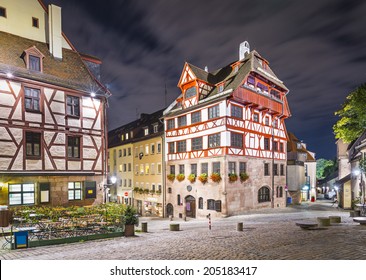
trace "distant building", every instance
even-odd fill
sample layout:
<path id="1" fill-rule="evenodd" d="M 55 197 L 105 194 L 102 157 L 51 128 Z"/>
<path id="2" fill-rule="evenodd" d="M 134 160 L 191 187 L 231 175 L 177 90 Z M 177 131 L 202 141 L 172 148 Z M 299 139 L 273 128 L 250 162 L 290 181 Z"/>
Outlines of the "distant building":
<path id="1" fill-rule="evenodd" d="M 316 166 L 315 153 L 308 151 L 306 144 L 299 140 L 293 133 L 289 132 L 288 135 L 289 139 L 287 147 L 287 180 L 288 194 L 292 199 L 293 202 L 297 202 L 305 201 L 309 200 L 313 198 L 315 201 L 317 192 L 316 187 Z"/>
<path id="2" fill-rule="evenodd" d="M 114 129 L 109 132 L 109 158 L 108 162 L 109 176 L 117 176 L 117 183 L 110 188 L 110 197 L 112 201 L 117 201 L 121 203 L 134 205 L 137 209 L 139 214 L 146 216 L 163 216 L 164 181 L 163 170 L 164 163 L 163 154 L 163 124 L 160 119 L 163 114 L 163 109 L 151 114 L 141 114 L 140 118 L 132 122 Z"/>
<path id="3" fill-rule="evenodd" d="M 79 53 L 73 46 L 61 30 L 61 8 L 54 5 L 44 6 L 40 0 L 2 0 L 0 6 L 0 203 L 12 206 L 31 205 L 89 205 L 103 202 L 103 187 L 105 183 L 106 129 L 105 109 L 106 99 L 110 93 L 97 78 L 101 62 L 99 59 Z"/>
<path id="4" fill-rule="evenodd" d="M 164 113 L 165 133 L 165 155 L 167 179 L 167 198 L 166 215 L 177 217 L 204 217 L 209 214 L 218 217 L 239 214 L 246 210 L 259 208 L 284 207 L 286 203 L 284 189 L 286 182 L 286 149 L 287 139 L 284 119 L 290 116 L 286 95 L 288 90 L 282 81 L 276 77 L 268 62 L 255 51 L 250 51 L 248 42 L 243 42 L 240 47 L 238 60 L 216 71 L 203 70 L 189 63 L 185 63 L 178 85 L 182 92 Z"/>

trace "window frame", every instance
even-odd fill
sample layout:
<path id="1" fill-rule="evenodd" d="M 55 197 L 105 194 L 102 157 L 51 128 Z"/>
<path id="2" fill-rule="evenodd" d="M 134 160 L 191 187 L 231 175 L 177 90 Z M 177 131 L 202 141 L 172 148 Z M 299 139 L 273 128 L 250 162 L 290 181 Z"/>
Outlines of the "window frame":
<path id="1" fill-rule="evenodd" d="M 40 159 L 42 155 L 42 134 L 41 132 L 29 131 L 25 131 L 25 146 L 24 144 L 25 150 L 25 155 L 27 159 Z M 31 144 L 31 154 L 28 154 L 28 144 Z M 35 144 L 38 144 L 38 154 L 35 154 Z M 39 137 L 38 141 L 36 142 L 33 138 L 35 138 L 36 134 L 38 138 Z M 32 142 L 28 142 L 28 137 L 32 138 L 31 141 Z"/>
<path id="2" fill-rule="evenodd" d="M 187 115 L 182 115 L 184 116 L 179 116 L 177 119 L 177 127 L 179 128 L 187 126 Z"/>
<path id="3" fill-rule="evenodd" d="M 196 137 L 191 139 L 191 150 L 194 151 L 202 150 L 203 146 L 203 137 Z"/>
<path id="4" fill-rule="evenodd" d="M 187 149 L 186 140 L 180 140 L 182 141 L 177 141 L 176 144 L 176 149 L 177 153 L 180 153 L 187 152 Z"/>
<path id="5" fill-rule="evenodd" d="M 40 113 L 42 112 L 41 108 L 42 102 L 42 95 L 41 88 L 34 87 L 24 86 L 24 107 L 25 111 L 30 112 L 36 113 Z M 27 99 L 31 100 L 31 104 L 30 108 L 27 108 L 27 103 L 26 101 Z M 37 109 L 34 108 L 35 104 L 35 100 L 37 100 L 38 104 L 38 109 L 36 108 Z M 32 96 L 35 91 L 38 95 L 38 97 Z"/>
<path id="6" fill-rule="evenodd" d="M 208 148 L 213 148 L 220 147 L 221 145 L 221 133 L 216 133 L 214 134 L 208 135 Z"/>
<path id="7" fill-rule="evenodd" d="M 242 107 L 237 105 L 231 104 L 231 117 L 241 119 L 243 119 L 243 109 Z"/>
<path id="8" fill-rule="evenodd" d="M 39 19 L 35 17 L 32 17 L 32 27 L 39 28 Z"/>
<path id="9" fill-rule="evenodd" d="M 200 123 L 202 120 L 202 116 L 201 111 L 195 111 L 197 112 L 192 112 L 191 115 L 191 124 Z"/>
<path id="10" fill-rule="evenodd" d="M 68 201 L 71 201 L 82 200 L 82 182 L 76 181 L 74 182 L 68 182 Z M 75 196 L 76 192 L 80 192 L 80 198 L 75 198 Z M 71 190 L 73 193 L 73 198 L 70 198 L 70 194 Z M 81 186 L 77 188 L 76 188 L 76 183 L 77 183 Z M 73 184 L 73 187 L 71 188 L 70 189 L 70 184 Z"/>
<path id="11" fill-rule="evenodd" d="M 213 106 L 208 108 L 208 112 L 207 117 L 208 115 L 208 120 L 218 118 L 220 117 L 220 108 L 219 104 Z"/>
<path id="12" fill-rule="evenodd" d="M 215 201 L 214 199 L 207 199 L 207 210 L 216 210 Z"/>
<path id="13" fill-rule="evenodd" d="M 0 17 L 8 18 L 7 17 L 7 9 L 5 7 L 1 7 L 0 5 L 0 11 L 3 11 L 5 13 L 1 14 L 0 12 Z"/>
<path id="14" fill-rule="evenodd" d="M 269 187 L 265 186 L 262 186 L 258 191 L 258 203 L 263 203 L 272 201 L 270 199 L 270 191 Z"/>
<path id="15" fill-rule="evenodd" d="M 65 104 L 66 108 L 66 114 L 68 117 L 79 118 L 81 117 L 81 100 L 79 96 L 71 95 L 66 95 L 66 100 Z M 79 109 L 78 110 L 77 114 L 76 112 L 75 108 Z M 69 106 L 71 106 L 70 108 L 71 111 L 68 110 Z M 69 97 L 71 101 L 71 103 L 69 103 L 69 102 Z M 77 100 L 77 104 L 73 102 Z M 127 138 L 126 139 L 127 141 Z"/>
<path id="16" fill-rule="evenodd" d="M 35 195 L 35 191 L 36 187 L 34 183 L 13 183 L 8 185 L 8 200 L 9 206 L 13 206 L 30 205 L 35 205 L 36 203 L 35 199 L 36 199 Z M 15 204 L 11 203 L 11 198 L 9 197 L 13 194 L 20 194 L 21 202 L 20 204 Z M 24 194 L 30 194 L 28 193 L 33 193 L 33 203 L 24 203 Z M 24 189 L 23 185 L 33 185 L 33 191 L 24 191 Z M 11 187 L 16 185 L 20 185 L 20 191 L 10 191 Z"/>
<path id="17" fill-rule="evenodd" d="M 231 147 L 237 148 L 241 148 L 242 150 L 243 146 L 243 134 L 232 132 L 230 132 L 230 141 Z"/>
<path id="18" fill-rule="evenodd" d="M 175 120 L 174 118 L 172 119 L 168 119 L 167 122 L 167 130 L 171 130 L 175 129 Z"/>
<path id="19" fill-rule="evenodd" d="M 269 163 L 264 163 L 264 176 L 270 176 L 270 170 Z"/>
<path id="20" fill-rule="evenodd" d="M 82 158 L 81 153 L 81 136 L 69 135 L 67 135 L 67 158 L 70 160 L 79 160 Z M 78 140 L 76 144 L 75 143 L 71 143 L 73 145 L 70 145 L 70 139 L 71 140 Z M 78 156 L 75 156 L 75 149 L 76 147 L 78 152 Z M 69 152 L 69 147 L 72 147 L 71 154 L 70 156 Z"/>

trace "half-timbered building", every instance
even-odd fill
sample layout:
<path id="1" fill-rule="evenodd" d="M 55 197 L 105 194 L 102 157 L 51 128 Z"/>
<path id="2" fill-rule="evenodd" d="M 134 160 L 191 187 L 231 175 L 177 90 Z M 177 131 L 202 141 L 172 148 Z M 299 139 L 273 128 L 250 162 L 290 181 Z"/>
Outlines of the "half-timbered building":
<path id="1" fill-rule="evenodd" d="M 181 93 L 171 105 L 164 111 L 167 185 L 167 201 L 166 212 L 167 216 L 184 217 L 225 216 L 238 214 L 249 209 L 268 207 L 285 207 L 284 189 L 286 182 L 286 149 L 287 135 L 284 121 L 290 114 L 286 96 L 288 91 L 285 85 L 272 71 L 267 60 L 254 50 L 250 51 L 248 42 L 240 44 L 239 60 L 210 73 L 207 68 L 201 69 L 189 63 L 185 63 L 178 85 Z"/>
<path id="2" fill-rule="evenodd" d="M 106 99 L 110 93 L 99 81 L 101 60 L 79 53 L 61 30 L 61 8 L 54 5 L 45 6 L 40 0 L 3 0 L 0 4 L 0 153 L 0 204 L 13 206 L 24 205 L 88 205 L 102 202 L 103 187 L 105 183 L 106 127 L 105 111 L 106 107 Z"/>

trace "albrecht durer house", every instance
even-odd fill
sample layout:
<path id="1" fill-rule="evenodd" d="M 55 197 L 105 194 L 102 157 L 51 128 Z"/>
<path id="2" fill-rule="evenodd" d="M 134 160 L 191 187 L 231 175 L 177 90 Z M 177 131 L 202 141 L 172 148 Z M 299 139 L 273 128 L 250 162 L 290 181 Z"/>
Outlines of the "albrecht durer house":
<path id="1" fill-rule="evenodd" d="M 249 209 L 268 207 L 284 207 L 286 203 L 285 191 L 286 181 L 286 149 L 287 135 L 284 121 L 290 114 L 286 97 L 288 90 L 282 81 L 274 74 L 267 61 L 254 50 L 250 51 L 248 42 L 240 44 L 239 60 L 215 71 L 204 70 L 190 64 L 185 63 L 178 85 L 182 94 L 164 111 L 167 185 L 166 184 L 167 214 L 177 217 L 203 217 L 209 214 L 214 217 L 234 215 Z"/>
<path id="2" fill-rule="evenodd" d="M 39 0 L 0 0 L 0 204 L 13 206 L 24 205 L 88 205 L 102 202 L 105 168 L 104 164 L 106 147 L 105 136 L 105 104 L 109 92 L 99 81 L 100 59 L 78 53 L 61 30 L 61 8 L 53 5 L 46 6 Z"/>

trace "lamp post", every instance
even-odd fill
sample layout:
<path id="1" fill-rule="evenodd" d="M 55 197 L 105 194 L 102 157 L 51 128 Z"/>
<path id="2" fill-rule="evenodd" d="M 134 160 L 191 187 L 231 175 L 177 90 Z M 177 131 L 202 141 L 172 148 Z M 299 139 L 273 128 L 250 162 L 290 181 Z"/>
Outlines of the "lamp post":
<path id="1" fill-rule="evenodd" d="M 109 202 L 109 197 L 108 199 L 109 195 L 110 187 L 114 185 L 117 181 L 117 178 L 115 176 L 111 176 L 110 179 L 110 183 L 108 183 L 108 178 L 106 184 L 104 184 L 104 201 L 102 202 L 106 203 Z"/>

